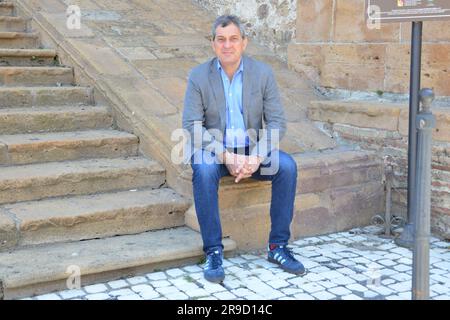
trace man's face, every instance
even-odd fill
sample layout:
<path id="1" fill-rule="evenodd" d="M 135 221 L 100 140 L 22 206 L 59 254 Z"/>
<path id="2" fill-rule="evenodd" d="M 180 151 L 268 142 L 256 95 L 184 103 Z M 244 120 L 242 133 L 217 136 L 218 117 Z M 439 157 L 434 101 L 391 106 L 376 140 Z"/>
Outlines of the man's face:
<path id="1" fill-rule="evenodd" d="M 219 59 L 222 65 L 233 65 L 238 63 L 247 45 L 247 38 L 243 39 L 241 35 L 240 31 L 238 27 L 231 22 L 228 26 L 224 27 L 218 26 L 216 29 L 216 34 L 215 38 L 212 43 L 213 49 L 216 55 Z"/>

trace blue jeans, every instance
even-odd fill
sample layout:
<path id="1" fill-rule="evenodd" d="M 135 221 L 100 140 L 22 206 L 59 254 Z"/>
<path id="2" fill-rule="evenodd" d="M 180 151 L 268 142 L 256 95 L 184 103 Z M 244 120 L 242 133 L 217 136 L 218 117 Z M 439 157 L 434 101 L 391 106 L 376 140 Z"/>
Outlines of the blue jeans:
<path id="1" fill-rule="evenodd" d="M 205 253 L 214 248 L 219 247 L 223 248 L 222 239 L 222 230 L 219 212 L 218 195 L 219 182 L 222 177 L 231 175 L 225 165 L 217 162 L 213 153 L 203 150 L 199 150 L 193 155 L 191 163 L 193 174 L 192 178 L 195 207 L 203 241 L 203 249 Z M 269 239 L 269 244 L 286 245 L 290 237 L 290 225 L 292 221 L 297 179 L 297 165 L 291 155 L 279 150 L 274 150 L 256 172 L 252 176 L 253 179 L 264 181 L 272 181 L 272 190 L 270 211 L 271 223 L 271 228 Z"/>

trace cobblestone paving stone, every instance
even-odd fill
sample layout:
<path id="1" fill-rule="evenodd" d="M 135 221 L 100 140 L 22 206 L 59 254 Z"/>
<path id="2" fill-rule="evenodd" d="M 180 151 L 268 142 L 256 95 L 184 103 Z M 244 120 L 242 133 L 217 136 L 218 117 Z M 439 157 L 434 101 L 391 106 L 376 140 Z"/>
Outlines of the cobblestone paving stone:
<path id="1" fill-rule="evenodd" d="M 363 299 L 384 300 L 400 300 L 411 299 L 411 275 L 412 251 L 396 246 L 392 238 L 384 238 L 377 235 L 378 228 L 373 226 L 323 236 L 311 237 L 298 240 L 290 245 L 299 260 L 303 262 L 308 271 L 304 276 L 298 276 L 287 273 L 267 261 L 265 252 L 248 253 L 225 259 L 224 264 L 226 275 L 225 281 L 221 284 L 210 283 L 203 279 L 202 265 L 190 265 L 128 278 L 85 286 L 78 289 L 57 292 L 26 298 L 36 300 L 60 300 L 65 299 L 100 300 L 137 300 L 166 299 L 181 300 L 196 299 L 227 300 L 274 300 L 279 299 L 312 300 L 316 299 L 359 300 Z M 430 298 L 438 300 L 450 300 L 450 242 L 431 237 L 430 262 Z"/>

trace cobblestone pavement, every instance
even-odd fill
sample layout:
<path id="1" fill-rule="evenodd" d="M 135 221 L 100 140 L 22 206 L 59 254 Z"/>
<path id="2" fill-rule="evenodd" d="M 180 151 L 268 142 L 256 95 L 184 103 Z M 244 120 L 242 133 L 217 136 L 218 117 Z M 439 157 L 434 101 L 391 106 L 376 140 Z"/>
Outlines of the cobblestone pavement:
<path id="1" fill-rule="evenodd" d="M 103 300 L 107 299 L 120 300 L 174 299 L 230 300 L 234 299 L 245 300 L 311 300 L 315 299 L 324 300 L 335 299 L 350 300 L 373 299 L 402 300 L 411 298 L 412 252 L 396 245 L 392 239 L 384 238 L 376 235 L 377 227 L 373 226 L 339 233 L 301 239 L 294 242 L 290 245 L 296 255 L 304 264 L 307 270 L 304 276 L 296 276 L 285 272 L 266 260 L 266 256 L 263 252 L 239 255 L 224 260 L 226 278 L 223 284 L 212 284 L 203 279 L 202 266 L 196 264 L 103 283 L 85 286 L 80 289 L 69 290 L 26 298 L 35 300 L 64 299 Z M 450 300 L 450 242 L 431 237 L 430 258 L 430 298 Z"/>

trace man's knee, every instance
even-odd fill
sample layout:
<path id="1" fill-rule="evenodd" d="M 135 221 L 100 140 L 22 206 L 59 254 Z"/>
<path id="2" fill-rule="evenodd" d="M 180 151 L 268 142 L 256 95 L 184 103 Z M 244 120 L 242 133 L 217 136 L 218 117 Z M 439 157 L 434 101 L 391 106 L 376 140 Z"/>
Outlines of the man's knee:
<path id="1" fill-rule="evenodd" d="M 292 176 L 297 176 L 297 164 L 293 157 L 291 155 L 281 151 L 279 153 L 279 167 L 280 173 L 281 173 Z"/>
<path id="2" fill-rule="evenodd" d="M 193 170 L 193 180 L 197 180 L 201 181 L 205 183 L 212 181 L 215 181 L 220 179 L 220 168 L 218 164 L 213 164 L 202 163 L 198 164 L 193 164 L 191 165 Z"/>

